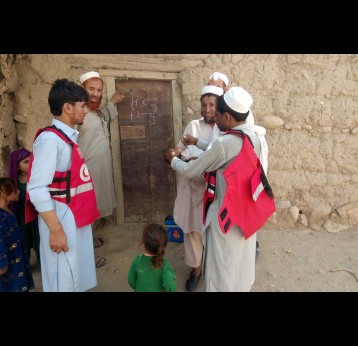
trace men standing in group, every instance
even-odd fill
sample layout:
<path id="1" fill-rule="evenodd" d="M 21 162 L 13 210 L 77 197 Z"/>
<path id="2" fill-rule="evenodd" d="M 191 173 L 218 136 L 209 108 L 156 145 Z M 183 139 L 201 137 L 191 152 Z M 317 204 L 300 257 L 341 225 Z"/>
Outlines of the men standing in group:
<path id="1" fill-rule="evenodd" d="M 267 176 L 268 162 L 268 146 L 265 138 L 266 130 L 264 127 L 255 125 L 253 114 L 251 110 L 249 110 L 249 114 L 246 120 L 247 123 L 252 126 L 253 130 L 257 133 L 261 146 L 260 156 L 259 158 L 263 166 L 263 167 Z M 213 72 L 209 78 L 208 85 L 214 85 L 222 88 L 226 93 L 229 89 L 229 81 L 228 76 L 220 72 Z M 259 254 L 259 243 L 260 242 L 256 241 L 256 256 L 260 255 Z"/>
<path id="2" fill-rule="evenodd" d="M 91 224 L 99 217 L 92 179 L 89 173 L 83 156 L 77 144 L 78 132 L 74 126 L 82 124 L 87 113 L 87 106 L 88 94 L 82 87 L 73 82 L 66 79 L 58 79 L 53 84 L 50 90 L 48 100 L 51 112 L 55 117 L 51 126 L 39 130 L 36 134 L 29 165 L 26 201 L 25 218 L 26 223 L 38 218 L 40 238 L 40 250 L 42 283 L 44 292 L 83 292 L 97 285 Z"/>
<path id="3" fill-rule="evenodd" d="M 185 264 L 192 268 L 190 275 L 186 283 L 186 290 L 189 292 L 195 292 L 201 275 L 201 265 L 203 249 L 202 237 L 203 227 L 202 218 L 203 196 L 205 188 L 205 180 L 203 176 L 200 176 L 195 179 L 189 179 L 181 175 L 178 180 L 177 191 L 177 195 L 174 207 L 174 221 L 184 230 L 184 260 Z M 204 86 L 201 91 L 201 118 L 190 121 L 184 130 L 183 137 L 188 135 L 196 137 L 200 137 L 204 140 L 211 142 L 219 136 L 220 131 L 215 123 L 216 101 L 218 96 L 223 94 L 223 90 L 215 86 Z M 204 152 L 193 145 L 187 147 L 180 141 L 175 149 L 177 156 L 186 161 L 194 159 Z"/>
<path id="4" fill-rule="evenodd" d="M 91 71 L 83 74 L 80 77 L 81 86 L 89 93 L 88 105 L 89 111 L 82 125 L 78 127 L 79 135 L 78 142 L 86 160 L 87 165 L 92 176 L 95 188 L 97 203 L 97 207 L 100 213 L 100 217 L 105 221 L 105 218 L 111 216 L 116 206 L 116 199 L 114 185 L 112 162 L 112 155 L 110 145 L 109 123 L 113 119 L 118 116 L 116 104 L 120 103 L 125 96 L 116 92 L 105 106 L 100 109 L 103 91 L 103 81 L 98 72 Z M 106 260 L 103 256 L 96 259 L 96 267 L 100 267 L 106 264 Z M 103 243 L 102 238 L 94 238 L 94 246 L 99 248 Z"/>
<path id="5" fill-rule="evenodd" d="M 246 120 L 247 123 L 252 126 L 252 127 L 258 136 L 261 144 L 261 150 L 260 159 L 266 174 L 267 174 L 268 162 L 268 146 L 265 138 L 266 130 L 264 127 L 255 125 L 253 114 L 251 110 L 249 110 L 249 114 Z M 214 85 L 222 88 L 226 93 L 229 89 L 229 81 L 228 77 L 224 74 L 220 72 L 213 72 L 209 78 L 208 85 Z M 257 243 L 257 252 L 259 251 L 258 242 Z"/>
<path id="6" fill-rule="evenodd" d="M 210 76 L 209 78 L 208 85 L 212 85 L 217 86 L 223 89 L 224 93 L 228 91 L 229 89 L 229 81 L 228 76 L 220 72 L 213 72 Z M 250 123 L 248 124 L 254 125 L 254 118 L 252 113 L 250 109 L 246 122 Z"/>
<path id="7" fill-rule="evenodd" d="M 176 157 L 175 149 L 167 149 L 166 158 L 171 163 L 171 167 L 180 174 L 190 179 L 200 176 L 204 172 L 216 172 L 204 198 L 204 230 L 203 234 L 204 252 L 202 264 L 206 291 L 250 291 L 255 279 L 256 232 L 267 220 L 275 210 L 272 192 L 265 177 L 259 158 L 261 146 L 257 135 L 246 121 L 252 101 L 251 95 L 243 88 L 234 86 L 223 95 L 218 97 L 216 109 L 216 123 L 221 131 L 235 132 L 225 134 L 219 137 L 195 160 L 188 162 L 184 162 Z M 250 138 L 252 145 L 246 136 Z"/>

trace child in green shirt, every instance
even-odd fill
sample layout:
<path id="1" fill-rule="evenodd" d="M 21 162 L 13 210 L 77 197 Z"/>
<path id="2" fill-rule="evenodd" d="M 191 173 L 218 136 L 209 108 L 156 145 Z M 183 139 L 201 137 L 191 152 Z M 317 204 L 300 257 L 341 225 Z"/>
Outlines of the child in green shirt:
<path id="1" fill-rule="evenodd" d="M 144 253 L 137 256 L 132 263 L 128 275 L 128 282 L 131 288 L 133 288 L 135 292 L 176 292 L 176 276 L 168 260 L 164 256 L 168 239 L 166 231 L 161 225 L 153 223 L 145 226 L 143 230 L 142 238 L 142 242 L 144 246 Z"/>

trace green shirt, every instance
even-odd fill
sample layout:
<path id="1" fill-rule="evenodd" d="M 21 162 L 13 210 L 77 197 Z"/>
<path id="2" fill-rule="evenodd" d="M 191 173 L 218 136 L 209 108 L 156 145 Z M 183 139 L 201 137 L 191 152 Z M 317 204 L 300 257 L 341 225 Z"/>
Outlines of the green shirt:
<path id="1" fill-rule="evenodd" d="M 164 259 L 162 266 L 158 269 L 151 268 L 151 262 L 152 256 L 146 256 L 143 254 L 141 254 L 136 257 L 132 263 L 128 273 L 128 282 L 131 288 L 133 288 L 135 292 L 162 292 L 162 288 L 167 292 L 176 292 L 176 277 L 174 271 L 171 266 L 168 260 Z"/>

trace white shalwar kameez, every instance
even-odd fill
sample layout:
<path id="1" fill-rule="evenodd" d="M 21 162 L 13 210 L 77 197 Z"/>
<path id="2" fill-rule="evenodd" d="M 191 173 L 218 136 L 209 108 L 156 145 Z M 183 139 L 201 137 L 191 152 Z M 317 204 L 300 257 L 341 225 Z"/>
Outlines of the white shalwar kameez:
<path id="1" fill-rule="evenodd" d="M 190 179 L 201 175 L 205 172 L 209 172 L 217 170 L 215 197 L 208 210 L 204 227 L 203 240 L 204 245 L 203 274 L 205 282 L 205 290 L 208 292 L 239 292 L 250 291 L 255 279 L 256 233 L 246 240 L 245 239 L 239 227 L 234 225 L 228 233 L 224 235 L 220 228 L 218 220 L 218 215 L 224 199 L 226 188 L 226 183 L 222 173 L 239 153 L 241 150 L 243 141 L 241 137 L 234 135 L 225 135 L 218 138 L 208 146 L 207 150 L 203 153 L 195 160 L 187 163 L 175 157 L 173 159 L 170 166 L 180 174 Z M 259 158 L 260 154 L 260 141 L 257 135 L 249 124 L 244 124 L 234 127 L 234 129 L 242 130 L 249 135 L 253 143 L 255 152 Z M 204 144 L 199 140 L 197 146 L 204 149 L 206 144 Z"/>
<path id="2" fill-rule="evenodd" d="M 66 204 L 56 201 L 50 197 L 48 185 L 52 182 L 56 170 L 62 172 L 69 170 L 72 156 L 72 146 L 64 141 L 54 133 L 49 131 L 44 131 L 36 139 L 33 146 L 34 159 L 32 167 L 30 180 L 27 184 L 27 190 L 31 200 L 37 211 L 42 212 L 54 209 L 62 225 L 67 238 L 68 252 L 62 252 L 58 254 L 50 249 L 49 242 L 50 229 L 39 214 L 38 219 L 40 238 L 40 249 L 42 284 L 44 292 L 83 292 L 97 285 L 91 224 L 78 229 L 72 211 Z M 52 124 L 63 131 L 73 141 L 77 143 L 78 131 L 55 119 Z"/>

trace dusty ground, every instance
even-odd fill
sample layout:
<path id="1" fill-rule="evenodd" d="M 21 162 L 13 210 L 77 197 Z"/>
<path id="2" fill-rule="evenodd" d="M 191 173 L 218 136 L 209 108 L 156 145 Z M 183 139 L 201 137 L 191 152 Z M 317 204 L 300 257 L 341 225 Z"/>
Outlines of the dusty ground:
<path id="1" fill-rule="evenodd" d="M 258 237 L 260 244 L 260 255 L 257 260 L 256 273 L 256 279 L 252 291 L 257 292 L 358 292 L 358 229 L 337 233 L 291 230 L 284 231 L 266 230 L 259 232 Z M 89 291 L 96 292 L 130 292 L 131 290 L 127 282 L 127 275 L 130 264 L 136 255 L 141 252 L 140 239 L 143 224 L 130 224 L 125 227 L 106 224 L 103 228 L 95 229 L 95 235 L 104 238 L 104 246 L 95 249 L 95 256 L 105 256 L 108 262 L 105 266 L 97 269 L 97 286 Z M 185 283 L 190 271 L 183 262 L 183 245 L 179 243 L 168 243 L 166 254 L 176 272 L 178 292 L 185 292 Z M 39 268 L 35 261 L 32 265 L 36 288 L 31 292 L 42 292 L 41 280 Z M 198 287 L 199 292 L 203 291 L 203 284 L 202 279 Z"/>

